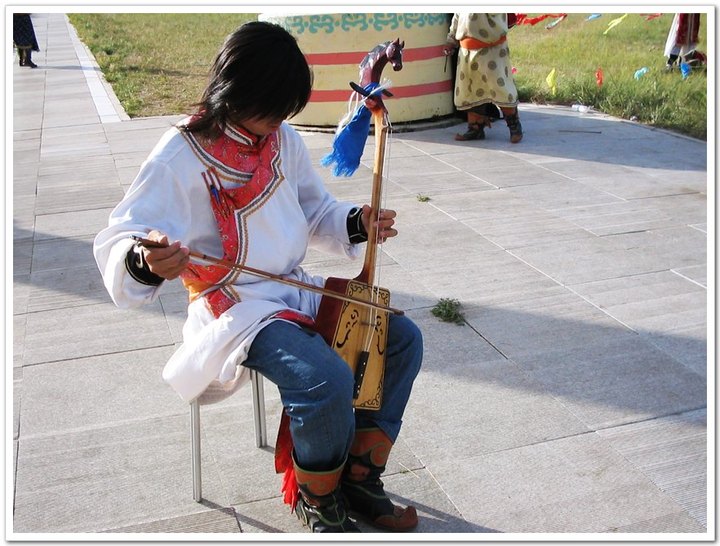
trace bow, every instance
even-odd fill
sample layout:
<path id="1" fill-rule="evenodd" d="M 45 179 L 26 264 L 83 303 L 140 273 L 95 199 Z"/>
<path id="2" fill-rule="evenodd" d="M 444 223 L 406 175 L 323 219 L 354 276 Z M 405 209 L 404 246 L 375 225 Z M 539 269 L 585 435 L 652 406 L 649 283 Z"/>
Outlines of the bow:
<path id="1" fill-rule="evenodd" d="M 377 309 L 399 315 L 403 315 L 404 311 L 387 306 L 371 301 L 367 301 L 345 294 L 334 292 L 325 288 L 297 280 L 288 278 L 259 269 L 211 256 L 191 250 L 189 250 L 189 256 L 202 261 L 222 266 L 228 269 L 243 272 L 255 276 L 280 283 L 293 286 L 351 303 Z M 167 246 L 158 242 L 135 235 L 131 235 L 132 239 L 145 248 L 163 248 Z"/>

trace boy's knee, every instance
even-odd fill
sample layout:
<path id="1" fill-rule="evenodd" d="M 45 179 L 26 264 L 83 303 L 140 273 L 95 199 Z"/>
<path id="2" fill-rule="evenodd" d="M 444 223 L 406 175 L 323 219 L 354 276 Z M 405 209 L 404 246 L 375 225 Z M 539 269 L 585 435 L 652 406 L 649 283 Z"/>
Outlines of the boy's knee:
<path id="1" fill-rule="evenodd" d="M 413 322 L 409 321 L 410 326 L 408 329 L 409 335 L 411 338 L 411 344 L 417 349 L 422 349 L 423 345 L 423 338 L 422 333 L 418 326 Z"/>
<path id="2" fill-rule="evenodd" d="M 406 317 L 397 317 L 401 320 L 397 323 L 399 326 L 397 333 L 401 338 L 401 343 L 409 350 L 421 353 L 423 348 L 423 338 L 422 333 L 418 326 L 413 321 Z"/>
<path id="3" fill-rule="evenodd" d="M 350 368 L 345 362 L 340 361 L 337 365 L 325 365 L 320 368 L 315 375 L 317 381 L 315 386 L 310 389 L 318 400 L 325 400 L 332 403 L 339 404 L 351 404 L 354 385 L 354 377 Z"/>

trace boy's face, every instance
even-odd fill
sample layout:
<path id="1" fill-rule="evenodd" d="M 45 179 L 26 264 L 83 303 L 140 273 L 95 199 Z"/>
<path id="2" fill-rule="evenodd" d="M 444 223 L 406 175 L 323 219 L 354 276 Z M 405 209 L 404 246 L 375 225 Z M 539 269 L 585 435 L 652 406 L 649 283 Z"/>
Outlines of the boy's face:
<path id="1" fill-rule="evenodd" d="M 252 133 L 260 137 L 266 136 L 278 130 L 284 120 L 285 119 L 255 118 L 254 118 L 237 123 Z"/>

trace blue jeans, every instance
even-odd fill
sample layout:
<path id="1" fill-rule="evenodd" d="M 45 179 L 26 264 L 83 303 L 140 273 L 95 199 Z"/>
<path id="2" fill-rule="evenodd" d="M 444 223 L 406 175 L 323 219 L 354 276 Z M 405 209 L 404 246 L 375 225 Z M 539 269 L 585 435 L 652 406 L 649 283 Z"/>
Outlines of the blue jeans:
<path id="1" fill-rule="evenodd" d="M 244 365 L 259 372 L 278 387 L 282 402 L 290 418 L 290 430 L 294 446 L 296 461 L 301 468 L 313 471 L 322 471 L 336 468 L 344 461 L 353 439 L 356 428 L 380 427 L 394 443 L 399 433 L 403 415 L 413 384 L 421 365 L 423 349 L 422 335 L 416 325 L 405 316 L 390 315 L 386 353 L 386 365 L 381 409 L 376 411 L 362 410 L 354 411 L 352 405 L 354 378 L 350 368 L 324 340 L 319 334 L 283 321 L 276 321 L 262 329 L 253 342 Z"/>

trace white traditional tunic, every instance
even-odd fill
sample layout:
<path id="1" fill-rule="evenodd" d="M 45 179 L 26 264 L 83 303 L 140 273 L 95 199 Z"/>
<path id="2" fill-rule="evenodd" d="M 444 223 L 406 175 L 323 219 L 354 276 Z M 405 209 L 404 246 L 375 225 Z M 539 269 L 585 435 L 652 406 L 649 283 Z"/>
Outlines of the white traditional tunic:
<path id="1" fill-rule="evenodd" d="M 137 282 L 128 272 L 124 259 L 134 243 L 130 235 L 144 236 L 155 229 L 197 252 L 234 261 L 257 269 L 322 286 L 324 279 L 308 275 L 300 266 L 309 245 L 325 251 L 356 257 L 359 249 L 349 242 L 346 221 L 353 204 L 337 202 L 325 189 L 319 176 L 314 170 L 304 143 L 293 128 L 284 123 L 277 132 L 268 136 L 259 157 L 245 152 L 254 142 L 228 126 L 223 136 L 215 142 L 200 142 L 191 134 L 172 127 L 154 148 L 121 203 L 112 211 L 108 226 L 95 238 L 94 253 L 108 291 L 118 307 L 134 307 L 156 300 L 160 288 Z M 255 335 L 274 319 L 270 315 L 287 309 L 296 310 L 314 319 L 321 295 L 247 274 L 204 265 L 193 265 L 183 275 L 183 281 L 190 292 L 191 301 L 183 331 L 183 343 L 166 364 L 162 376 L 184 400 L 191 401 L 204 392 L 211 383 L 238 386 L 247 380 L 248 370 L 242 366 Z"/>

